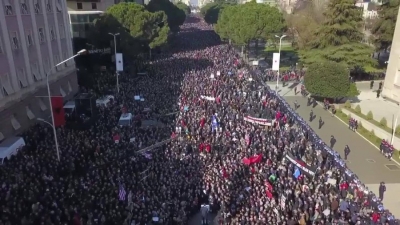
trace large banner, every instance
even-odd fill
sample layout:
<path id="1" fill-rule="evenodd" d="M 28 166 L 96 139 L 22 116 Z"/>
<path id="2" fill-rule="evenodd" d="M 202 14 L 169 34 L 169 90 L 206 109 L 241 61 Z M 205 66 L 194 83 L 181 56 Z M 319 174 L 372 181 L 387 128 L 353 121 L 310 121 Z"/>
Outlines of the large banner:
<path id="1" fill-rule="evenodd" d="M 53 96 L 55 97 L 51 97 L 51 105 L 53 112 L 54 121 L 54 125 L 55 127 L 64 126 L 65 124 L 65 112 L 63 107 L 64 107 L 63 97 L 59 96 Z"/>
<path id="2" fill-rule="evenodd" d="M 277 71 L 279 71 L 280 57 L 280 53 L 273 53 L 273 59 L 272 66 L 272 70 Z"/>
<path id="3" fill-rule="evenodd" d="M 116 53 L 116 71 L 120 72 L 123 71 L 123 58 L 122 53 Z"/>
<path id="4" fill-rule="evenodd" d="M 316 169 L 308 165 L 304 162 L 301 160 L 296 160 L 295 157 L 294 157 L 289 154 L 287 154 L 286 157 L 289 161 L 304 172 L 311 176 L 314 176 L 316 171 Z"/>

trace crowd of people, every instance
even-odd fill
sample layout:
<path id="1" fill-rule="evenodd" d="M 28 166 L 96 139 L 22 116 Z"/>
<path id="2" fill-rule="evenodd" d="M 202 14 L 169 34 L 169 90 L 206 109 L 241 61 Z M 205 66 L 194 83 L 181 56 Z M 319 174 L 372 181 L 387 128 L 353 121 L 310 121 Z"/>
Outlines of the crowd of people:
<path id="1" fill-rule="evenodd" d="M 338 154 L 325 145 L 297 114 L 278 96 L 266 86 L 261 75 L 245 65 L 231 46 L 221 43 L 218 37 L 201 18 L 189 17 L 172 43 L 174 51 L 166 57 L 157 58 L 149 63 L 143 75 L 125 73 L 120 77 L 120 93 L 114 93 L 115 99 L 109 106 L 99 108 L 99 117 L 88 130 L 57 128 L 61 161 L 57 160 L 52 134 L 49 127 L 38 125 L 31 128 L 24 136 L 26 147 L 0 168 L 1 183 L 0 202 L 0 225 L 45 225 L 49 224 L 98 225 L 188 224 L 188 219 L 199 210 L 201 204 L 209 204 L 214 212 L 219 212 L 218 223 L 234 225 L 283 224 L 397 224 L 396 220 L 346 166 Z M 132 113 L 138 121 L 144 118 L 161 121 L 165 126 L 143 127 L 138 122 L 131 126 L 116 126 L 122 110 Z M 99 85 L 110 85 L 99 80 Z M 116 142 L 115 134 L 121 138 Z"/>

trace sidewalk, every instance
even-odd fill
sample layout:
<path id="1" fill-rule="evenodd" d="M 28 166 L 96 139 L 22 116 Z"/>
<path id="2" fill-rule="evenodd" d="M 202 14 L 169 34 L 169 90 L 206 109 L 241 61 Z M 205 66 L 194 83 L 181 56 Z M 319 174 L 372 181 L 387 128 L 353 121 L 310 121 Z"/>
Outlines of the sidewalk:
<path id="1" fill-rule="evenodd" d="M 392 137 L 392 134 L 371 123 L 366 120 L 347 110 L 343 108 L 341 109 L 344 114 L 348 115 L 358 121 L 361 122 L 362 127 L 371 132 L 373 130 L 376 136 L 382 139 L 386 139 L 386 140 L 390 141 Z M 400 140 L 398 137 L 394 137 L 393 140 L 393 145 L 395 148 L 396 149 L 400 149 Z"/>

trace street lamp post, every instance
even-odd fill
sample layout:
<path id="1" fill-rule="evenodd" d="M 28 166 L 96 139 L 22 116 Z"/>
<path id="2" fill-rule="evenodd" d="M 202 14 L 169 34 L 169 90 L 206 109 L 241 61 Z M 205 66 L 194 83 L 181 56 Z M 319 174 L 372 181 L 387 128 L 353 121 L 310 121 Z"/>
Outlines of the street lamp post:
<path id="1" fill-rule="evenodd" d="M 115 63 L 117 59 L 116 58 L 117 51 L 116 48 L 116 36 L 120 35 L 120 33 L 109 33 L 109 35 L 112 35 L 114 39 L 114 45 Z M 116 72 L 117 88 L 117 93 L 119 93 L 119 75 L 116 67 Z"/>
<path id="2" fill-rule="evenodd" d="M 66 59 L 63 61 L 57 64 L 51 68 L 49 70 L 46 74 L 46 81 L 48 96 L 49 104 L 50 108 L 50 112 L 52 121 L 52 124 L 39 118 L 38 120 L 44 122 L 45 122 L 51 125 L 53 129 L 54 138 L 56 147 L 58 161 L 60 161 L 59 147 L 57 137 L 55 125 L 53 112 L 51 99 L 51 95 L 49 81 L 49 77 L 52 70 L 57 67 L 76 57 L 85 53 L 86 53 L 86 49 L 82 49 L 76 54 L 71 57 Z"/>
<path id="3" fill-rule="evenodd" d="M 275 37 L 279 38 L 280 42 L 279 40 L 279 67 L 280 65 L 281 47 L 282 43 L 282 39 L 288 35 L 283 35 L 281 36 L 275 35 Z M 280 73 L 279 75 L 280 71 L 278 66 L 278 71 L 276 85 L 276 91 L 278 91 L 279 79 Z"/>

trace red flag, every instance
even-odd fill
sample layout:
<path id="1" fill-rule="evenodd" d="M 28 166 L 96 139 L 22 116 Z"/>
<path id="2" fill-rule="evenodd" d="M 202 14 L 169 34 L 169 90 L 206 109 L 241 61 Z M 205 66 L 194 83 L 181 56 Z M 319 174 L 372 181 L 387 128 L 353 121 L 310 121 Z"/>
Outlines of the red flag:
<path id="1" fill-rule="evenodd" d="M 266 194 L 269 199 L 272 199 L 273 197 L 272 193 L 268 190 L 266 190 Z"/>
<path id="2" fill-rule="evenodd" d="M 115 134 L 113 137 L 113 141 L 114 139 L 115 143 L 119 143 L 120 139 L 120 138 L 119 134 Z"/>
<path id="3" fill-rule="evenodd" d="M 221 170 L 223 178 L 228 178 L 228 175 L 225 169 L 226 168 L 222 168 L 222 170 Z"/>
<path id="4" fill-rule="evenodd" d="M 54 96 L 56 97 L 51 97 L 51 105 L 53 112 L 54 121 L 54 125 L 55 127 L 64 126 L 65 124 L 65 112 L 63 106 L 63 97 L 59 96 Z"/>

